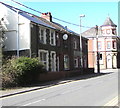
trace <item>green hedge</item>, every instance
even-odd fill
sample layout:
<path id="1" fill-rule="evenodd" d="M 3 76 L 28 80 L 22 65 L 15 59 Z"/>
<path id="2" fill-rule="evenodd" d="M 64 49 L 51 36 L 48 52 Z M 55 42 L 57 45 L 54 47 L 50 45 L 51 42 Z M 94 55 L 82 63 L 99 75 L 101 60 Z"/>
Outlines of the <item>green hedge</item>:
<path id="1" fill-rule="evenodd" d="M 18 58 L 13 58 L 9 60 L 5 61 L 7 62 L 3 64 L 2 69 L 2 86 L 5 87 L 19 86 L 23 86 L 32 84 L 37 82 L 37 78 L 40 73 L 44 73 L 47 72 L 43 64 L 36 58 L 20 57 Z"/>

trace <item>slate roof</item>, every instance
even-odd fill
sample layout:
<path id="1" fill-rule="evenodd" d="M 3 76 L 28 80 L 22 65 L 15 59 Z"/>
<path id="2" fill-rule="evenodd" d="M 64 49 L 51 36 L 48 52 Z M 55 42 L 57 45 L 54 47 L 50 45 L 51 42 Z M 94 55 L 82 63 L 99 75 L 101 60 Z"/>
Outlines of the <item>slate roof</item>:
<path id="1" fill-rule="evenodd" d="M 85 38 L 92 37 L 96 36 L 96 27 L 93 27 L 89 29 L 82 33 L 82 36 L 87 37 Z M 98 26 L 98 32 L 99 34 L 100 29 Z"/>
<path id="2" fill-rule="evenodd" d="M 41 17 L 38 17 L 39 19 L 50 25 L 54 27 L 58 30 L 62 32 L 70 33 L 76 35 L 77 35 L 79 36 L 80 35 L 75 32 L 66 27 L 65 27 L 62 25 L 58 23 L 51 21 L 53 22 L 48 21 L 45 19 Z M 36 17 L 37 17 L 37 16 L 36 15 Z"/>
<path id="3" fill-rule="evenodd" d="M 56 28 L 47 24 L 41 20 L 37 18 L 32 16 L 33 15 L 29 13 L 14 7 L 4 3 L 0 2 L 0 3 L 4 5 L 8 8 L 14 11 L 14 12 L 18 12 L 16 11 L 19 10 L 19 14 L 31 21 L 38 24 L 51 28 L 54 29 Z"/>
<path id="4" fill-rule="evenodd" d="M 20 15 L 24 16 L 24 17 L 33 22 L 39 24 L 50 28 L 55 29 L 55 27 L 49 25 L 37 18 L 29 15 L 29 14 L 24 13 L 26 12 L 21 12 Z"/>
<path id="5" fill-rule="evenodd" d="M 95 27 L 93 27 L 89 29 L 82 33 L 82 36 L 87 37 L 85 38 L 96 37 L 96 31 Z M 105 26 L 113 26 L 117 27 L 118 26 L 114 24 L 110 17 L 107 17 L 103 25 L 102 24 L 100 28 L 99 26 L 98 29 L 98 34 L 100 35 L 101 27 L 102 27 Z"/>
<path id="6" fill-rule="evenodd" d="M 14 12 L 18 12 L 16 11 L 19 10 L 19 14 L 31 21 L 38 24 L 45 26 L 50 28 L 59 30 L 59 31 L 68 33 L 73 34 L 77 36 L 79 36 L 79 34 L 78 34 L 66 27 L 65 27 L 58 23 L 54 22 L 47 21 L 47 20 L 41 17 L 39 17 L 30 13 L 17 8 L 9 5 L 2 2 L 0 2 L 0 3 L 4 5 L 8 8 L 14 11 Z"/>
<path id="7" fill-rule="evenodd" d="M 110 17 L 107 17 L 105 21 L 102 26 L 113 26 L 117 27 L 118 26 L 114 24 Z"/>

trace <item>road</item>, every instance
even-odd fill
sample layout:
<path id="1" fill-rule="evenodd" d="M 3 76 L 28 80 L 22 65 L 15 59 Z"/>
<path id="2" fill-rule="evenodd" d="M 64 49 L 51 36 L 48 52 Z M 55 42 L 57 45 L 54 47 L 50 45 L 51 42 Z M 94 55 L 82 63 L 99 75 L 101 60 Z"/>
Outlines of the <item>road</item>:
<path id="1" fill-rule="evenodd" d="M 20 106 L 16 108 L 21 108 L 24 106 L 103 106 L 107 103 L 113 99 L 117 96 L 118 96 L 118 72 L 114 72 L 114 73 L 107 74 L 100 76 L 92 78 L 79 80 L 68 83 L 58 85 L 46 88 L 39 90 L 37 90 L 30 92 L 16 95 L 3 98 L 2 101 L 2 106 Z"/>

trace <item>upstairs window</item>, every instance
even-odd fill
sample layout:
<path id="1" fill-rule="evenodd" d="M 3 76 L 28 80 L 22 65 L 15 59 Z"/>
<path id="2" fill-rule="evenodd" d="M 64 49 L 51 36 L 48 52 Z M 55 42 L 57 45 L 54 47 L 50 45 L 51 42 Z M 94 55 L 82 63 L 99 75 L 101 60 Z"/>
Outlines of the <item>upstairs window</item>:
<path id="1" fill-rule="evenodd" d="M 55 32 L 51 30 L 50 37 L 50 43 L 51 45 L 55 45 Z"/>
<path id="2" fill-rule="evenodd" d="M 111 47 L 111 42 L 109 41 L 107 41 L 107 49 L 110 49 Z"/>
<path id="3" fill-rule="evenodd" d="M 101 50 L 102 46 L 100 40 L 98 43 L 98 50 Z"/>
<path id="4" fill-rule="evenodd" d="M 76 39 L 74 39 L 73 44 L 73 48 L 76 49 L 77 49 L 77 43 Z"/>
<path id="5" fill-rule="evenodd" d="M 116 47 L 116 41 L 113 41 L 112 44 L 113 49 L 116 49 L 117 45 Z"/>
<path id="6" fill-rule="evenodd" d="M 54 44 L 54 35 L 52 31 L 51 34 L 51 44 Z"/>
<path id="7" fill-rule="evenodd" d="M 116 29 L 112 29 L 112 34 L 115 35 L 116 35 Z"/>
<path id="8" fill-rule="evenodd" d="M 102 30 L 102 34 L 105 34 L 105 30 Z"/>
<path id="9" fill-rule="evenodd" d="M 106 34 L 110 34 L 110 29 L 107 29 L 106 32 Z"/>
<path id="10" fill-rule="evenodd" d="M 60 38 L 58 32 L 56 36 L 57 40 L 56 41 L 58 42 L 56 42 L 57 46 L 60 46 Z"/>
<path id="11" fill-rule="evenodd" d="M 39 31 L 40 42 L 44 44 L 46 44 L 46 38 L 45 33 L 45 29 L 40 28 Z"/>

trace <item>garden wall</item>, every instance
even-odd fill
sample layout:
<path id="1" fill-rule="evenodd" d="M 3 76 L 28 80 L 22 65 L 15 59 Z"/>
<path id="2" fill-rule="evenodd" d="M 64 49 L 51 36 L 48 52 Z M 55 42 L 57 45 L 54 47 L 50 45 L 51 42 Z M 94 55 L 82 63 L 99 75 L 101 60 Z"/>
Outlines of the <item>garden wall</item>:
<path id="1" fill-rule="evenodd" d="M 39 81 L 44 82 L 48 81 L 57 80 L 69 77 L 78 76 L 79 75 L 92 74 L 94 73 L 94 68 L 86 68 L 88 69 L 84 69 L 72 71 L 66 71 L 54 72 L 50 72 L 42 74 L 39 75 Z"/>

